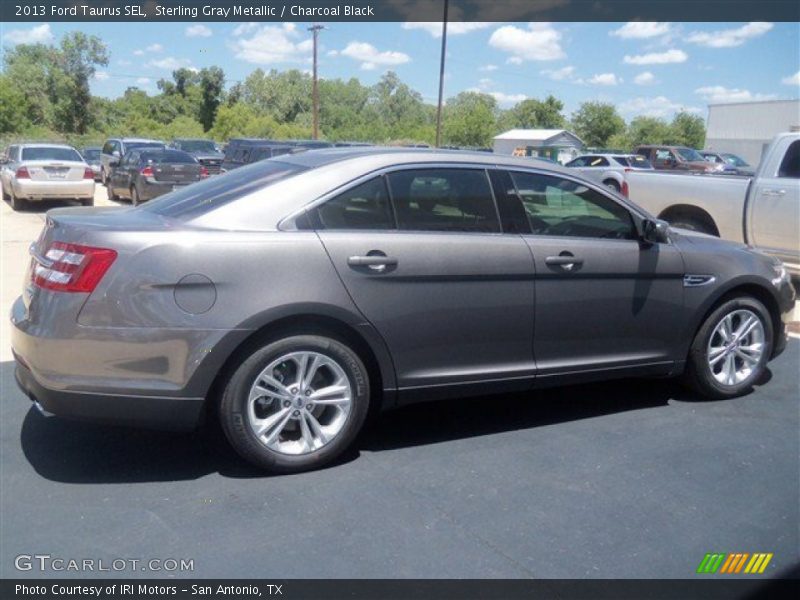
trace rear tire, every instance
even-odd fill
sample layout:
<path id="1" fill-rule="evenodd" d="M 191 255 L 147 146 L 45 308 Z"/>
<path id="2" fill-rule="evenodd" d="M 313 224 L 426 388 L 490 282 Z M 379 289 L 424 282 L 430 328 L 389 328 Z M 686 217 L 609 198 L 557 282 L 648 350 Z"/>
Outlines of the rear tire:
<path id="1" fill-rule="evenodd" d="M 29 203 L 25 200 L 16 196 L 12 186 L 10 193 L 10 203 L 12 210 L 19 212 L 26 211 L 29 207 Z"/>
<path id="2" fill-rule="evenodd" d="M 276 473 L 298 472 L 321 467 L 333 461 L 350 446 L 363 426 L 370 404 L 370 386 L 367 370 L 359 356 L 349 347 L 336 339 L 314 335 L 296 335 L 267 343 L 251 352 L 231 375 L 222 393 L 219 414 L 221 426 L 233 448 L 245 459 L 257 467 Z"/>
<path id="3" fill-rule="evenodd" d="M 90 198 L 86 199 L 83 199 L 81 202 L 82 206 L 87 207 L 95 206 L 94 205 L 94 198 Z"/>
<path id="4" fill-rule="evenodd" d="M 719 399 L 736 397 L 749 391 L 762 376 L 772 352 L 774 335 L 772 321 L 768 311 L 760 301 L 748 296 L 741 296 L 725 301 L 712 312 L 698 330 L 690 350 L 684 380 L 691 387 L 705 396 Z"/>
<path id="5" fill-rule="evenodd" d="M 113 189 L 109 181 L 109 183 L 106 183 L 107 195 L 108 200 L 113 201 L 119 201 L 120 199 L 118 195 L 113 191 Z"/>
<path id="6" fill-rule="evenodd" d="M 603 184 L 607 187 L 615 191 L 616 192 L 620 192 L 621 189 L 619 184 L 614 180 L 610 179 L 603 182 Z"/>
<path id="7" fill-rule="evenodd" d="M 137 188 L 133 185 L 130 189 L 130 192 L 131 202 L 133 206 L 138 206 L 141 202 Z"/>

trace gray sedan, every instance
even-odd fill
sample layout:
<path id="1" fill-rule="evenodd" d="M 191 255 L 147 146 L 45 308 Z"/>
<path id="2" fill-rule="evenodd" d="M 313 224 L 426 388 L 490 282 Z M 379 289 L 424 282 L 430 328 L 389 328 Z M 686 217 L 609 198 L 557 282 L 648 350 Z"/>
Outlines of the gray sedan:
<path id="1" fill-rule="evenodd" d="M 187 429 L 217 417 L 230 442 L 243 457 L 266 470 L 292 472 L 326 465 L 353 443 L 369 412 L 437 398 L 526 390 L 536 386 L 634 376 L 681 377 L 702 395 L 721 399 L 743 394 L 762 380 L 768 361 L 785 349 L 783 315 L 793 307 L 794 291 L 781 264 L 742 245 L 669 228 L 617 194 L 566 169 L 536 161 L 462 152 L 348 148 L 315 151 L 263 161 L 181 189 L 136 208 L 52 210 L 35 245 L 26 287 L 11 311 L 17 383 L 44 413 L 113 423 Z"/>

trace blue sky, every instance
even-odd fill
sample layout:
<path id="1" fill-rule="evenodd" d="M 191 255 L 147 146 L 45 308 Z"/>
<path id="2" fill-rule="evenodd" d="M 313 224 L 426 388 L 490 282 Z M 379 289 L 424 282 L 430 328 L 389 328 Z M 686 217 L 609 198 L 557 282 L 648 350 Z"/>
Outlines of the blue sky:
<path id="1" fill-rule="evenodd" d="M 638 23 L 450 23 L 445 91 L 446 98 L 464 90 L 478 90 L 493 94 L 503 108 L 527 97 L 542 98 L 550 93 L 564 101 L 568 115 L 584 101 L 600 100 L 614 103 L 626 119 L 642 114 L 668 117 L 681 108 L 705 116 L 708 103 L 796 97 L 800 95 L 800 24 L 791 23 Z M 218 65 L 225 69 L 228 85 L 243 79 L 254 69 L 311 69 L 311 38 L 304 23 L 151 23 L 83 23 L 1 24 L 4 47 L 28 41 L 56 41 L 67 31 L 78 29 L 101 37 L 108 45 L 112 61 L 92 81 L 93 93 L 109 97 L 119 96 L 128 86 L 137 86 L 151 93 L 157 92 L 155 82 L 179 66 L 200 67 Z M 440 43 L 440 23 L 330 23 L 320 35 L 320 77 L 358 78 L 365 84 L 375 83 L 386 70 L 392 69 L 431 103 L 436 101 Z"/>

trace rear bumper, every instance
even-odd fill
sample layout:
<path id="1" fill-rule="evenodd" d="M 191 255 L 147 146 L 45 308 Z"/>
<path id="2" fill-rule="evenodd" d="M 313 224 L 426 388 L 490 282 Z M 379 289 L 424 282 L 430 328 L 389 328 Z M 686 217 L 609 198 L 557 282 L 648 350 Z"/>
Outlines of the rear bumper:
<path id="1" fill-rule="evenodd" d="M 74 198 L 83 199 L 94 198 L 95 180 L 87 179 L 82 179 L 78 181 L 39 181 L 22 179 L 12 180 L 14 194 L 19 198 L 29 200 L 65 199 Z"/>
<path id="2" fill-rule="evenodd" d="M 39 404 L 40 409 L 59 417 L 110 424 L 178 431 L 187 431 L 196 428 L 200 421 L 203 407 L 203 399 L 191 398 L 112 396 L 105 394 L 52 390 L 41 385 L 26 366 L 18 362 L 15 371 L 16 382 L 25 395 Z"/>
<path id="3" fill-rule="evenodd" d="M 181 189 L 194 182 L 180 183 L 182 184 L 165 183 L 153 183 L 146 181 L 137 186 L 142 201 L 150 200 L 173 191 L 176 189 Z"/>

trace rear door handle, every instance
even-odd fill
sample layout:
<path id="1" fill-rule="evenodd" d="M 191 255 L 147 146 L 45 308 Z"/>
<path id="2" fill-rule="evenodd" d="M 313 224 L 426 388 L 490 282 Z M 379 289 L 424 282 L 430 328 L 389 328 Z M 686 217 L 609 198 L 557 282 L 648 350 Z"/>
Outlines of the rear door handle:
<path id="1" fill-rule="evenodd" d="M 389 267 L 395 267 L 398 263 L 398 258 L 390 257 L 382 253 L 375 252 L 362 256 L 352 256 L 347 259 L 347 264 L 352 267 L 367 267 L 376 272 L 383 272 Z"/>
<path id="2" fill-rule="evenodd" d="M 560 255 L 558 256 L 550 256 L 545 259 L 545 264 L 549 266 L 557 266 L 562 267 L 564 270 L 571 271 L 574 267 L 583 265 L 583 259 L 570 255 Z"/>
<path id="3" fill-rule="evenodd" d="M 784 189 L 766 189 L 762 191 L 762 195 L 769 196 L 782 196 L 786 194 L 786 190 Z"/>

